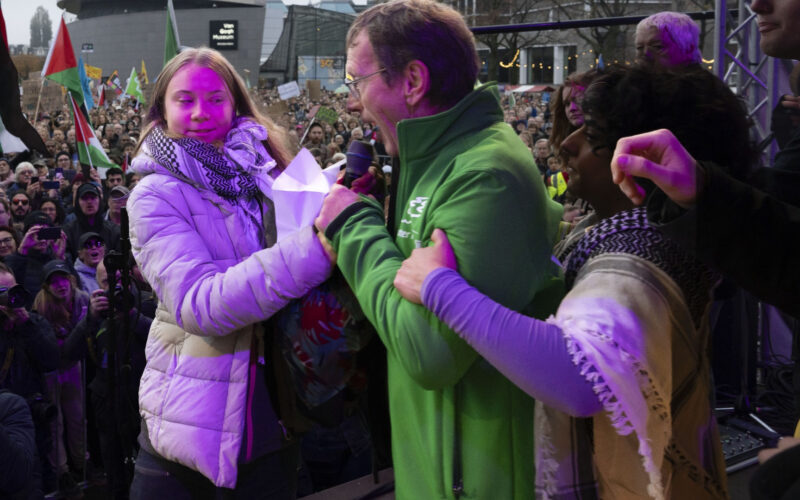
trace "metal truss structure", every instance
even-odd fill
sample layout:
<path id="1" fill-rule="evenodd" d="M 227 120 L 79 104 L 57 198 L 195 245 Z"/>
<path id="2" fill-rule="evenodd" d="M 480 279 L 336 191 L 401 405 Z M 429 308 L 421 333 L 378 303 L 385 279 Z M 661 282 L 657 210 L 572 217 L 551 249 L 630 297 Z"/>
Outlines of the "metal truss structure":
<path id="1" fill-rule="evenodd" d="M 728 84 L 733 90 L 745 100 L 754 124 L 753 133 L 761 145 L 765 155 L 764 164 L 768 166 L 778 149 L 770 131 L 771 114 L 782 94 L 788 91 L 788 76 L 791 70 L 791 62 L 766 56 L 760 49 L 756 15 L 749 9 L 749 2 L 739 0 L 735 8 L 730 8 L 728 0 L 715 0 L 715 21 L 714 70 L 718 77 Z"/>

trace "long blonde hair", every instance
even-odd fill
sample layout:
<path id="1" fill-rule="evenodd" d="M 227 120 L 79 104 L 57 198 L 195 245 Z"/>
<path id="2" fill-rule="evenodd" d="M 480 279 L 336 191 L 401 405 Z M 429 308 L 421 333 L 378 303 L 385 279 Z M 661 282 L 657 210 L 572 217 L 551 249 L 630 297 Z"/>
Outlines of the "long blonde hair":
<path id="1" fill-rule="evenodd" d="M 294 155 L 286 131 L 266 116 L 260 113 L 247 91 L 245 84 L 227 59 L 217 51 L 206 47 L 185 49 L 167 63 L 160 73 L 153 89 L 152 104 L 148 112 L 136 153 L 147 136 L 156 125 L 166 129 L 165 110 L 165 99 L 168 86 L 177 71 L 189 64 L 193 64 L 210 69 L 217 73 L 226 85 L 232 97 L 236 116 L 246 116 L 251 117 L 267 129 L 268 137 L 264 144 L 267 150 L 281 168 L 287 167 Z"/>

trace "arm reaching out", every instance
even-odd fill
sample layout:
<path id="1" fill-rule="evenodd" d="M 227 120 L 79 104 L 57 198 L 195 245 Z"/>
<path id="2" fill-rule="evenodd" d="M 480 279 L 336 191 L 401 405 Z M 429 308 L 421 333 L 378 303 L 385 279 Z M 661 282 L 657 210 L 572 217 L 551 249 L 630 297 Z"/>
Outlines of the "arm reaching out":
<path id="1" fill-rule="evenodd" d="M 671 199 L 683 208 L 690 208 L 694 206 L 698 195 L 702 190 L 702 175 L 697 175 L 700 171 L 697 163 L 670 131 L 663 129 L 620 139 L 617 143 L 611 162 L 613 180 L 620 188 L 635 204 L 639 205 L 643 203 L 645 196 L 644 190 L 634 181 L 633 176 L 647 178 L 653 182 Z"/>
<path id="2" fill-rule="evenodd" d="M 410 301 L 423 304 L 432 311 L 482 356 L 526 393 L 559 410 L 575 416 L 588 416 L 600 411 L 601 406 L 591 387 L 572 362 L 566 346 L 566 342 L 559 327 L 521 314 L 500 305 L 468 284 L 455 270 L 457 266 L 455 256 L 444 231 L 437 229 L 432 234 L 433 246 L 414 250 L 409 258 L 404 261 L 393 282 L 403 297 Z"/>

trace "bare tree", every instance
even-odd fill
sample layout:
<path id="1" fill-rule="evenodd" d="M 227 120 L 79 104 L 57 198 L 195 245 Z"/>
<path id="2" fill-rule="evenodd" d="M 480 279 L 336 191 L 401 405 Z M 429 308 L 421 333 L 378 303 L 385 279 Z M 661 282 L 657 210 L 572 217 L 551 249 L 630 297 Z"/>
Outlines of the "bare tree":
<path id="1" fill-rule="evenodd" d="M 535 22 L 537 17 L 544 21 L 542 13 L 535 10 L 542 3 L 535 0 L 454 0 L 451 5 L 462 13 L 470 26 L 488 26 Z M 489 48 L 488 68 L 488 80 L 497 80 L 498 68 L 501 61 L 501 51 L 506 50 L 513 55 L 519 49 L 535 44 L 546 43 L 551 39 L 546 32 L 517 32 L 513 33 L 489 34 L 478 35 L 477 39 Z M 512 64 L 510 80 L 517 81 L 519 68 Z"/>
<path id="2" fill-rule="evenodd" d="M 632 0 L 552 0 L 557 10 L 560 20 L 595 19 L 633 15 L 639 8 L 639 2 Z M 610 26 L 606 25 L 576 29 L 574 33 L 589 45 L 595 54 L 602 54 L 606 61 L 617 59 L 624 60 L 627 56 L 627 39 L 631 26 Z"/>
<path id="3" fill-rule="evenodd" d="M 47 11 L 43 6 L 38 6 L 30 22 L 30 33 L 31 31 L 30 45 L 32 48 L 39 47 L 48 47 L 52 38 L 52 24 Z"/>

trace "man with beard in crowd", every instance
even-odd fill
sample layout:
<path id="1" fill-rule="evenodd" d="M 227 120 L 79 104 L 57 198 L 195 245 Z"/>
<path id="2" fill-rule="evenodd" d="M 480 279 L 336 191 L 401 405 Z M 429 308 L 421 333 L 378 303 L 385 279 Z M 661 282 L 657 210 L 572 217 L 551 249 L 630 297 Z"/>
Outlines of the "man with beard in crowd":
<path id="1" fill-rule="evenodd" d="M 20 190 L 12 193 L 10 198 L 11 210 L 11 215 L 14 227 L 19 234 L 24 234 L 23 228 L 25 217 L 32 211 L 31 200 L 26 191 Z"/>
<path id="2" fill-rule="evenodd" d="M 85 183 L 78 188 L 74 205 L 74 213 L 76 217 L 65 224 L 63 228 L 67 236 L 67 247 L 73 257 L 78 255 L 80 238 L 84 234 L 90 232 L 97 233 L 107 244 L 109 248 L 118 248 L 120 233 L 119 227 L 104 218 L 100 212 L 101 196 L 100 188 L 91 183 Z"/>
<path id="3" fill-rule="evenodd" d="M 324 142 L 324 129 L 321 123 L 315 122 L 309 126 L 307 139 L 304 145 L 308 150 L 318 149 L 320 152 L 320 164 L 325 165 L 328 158 L 328 149 Z"/>

